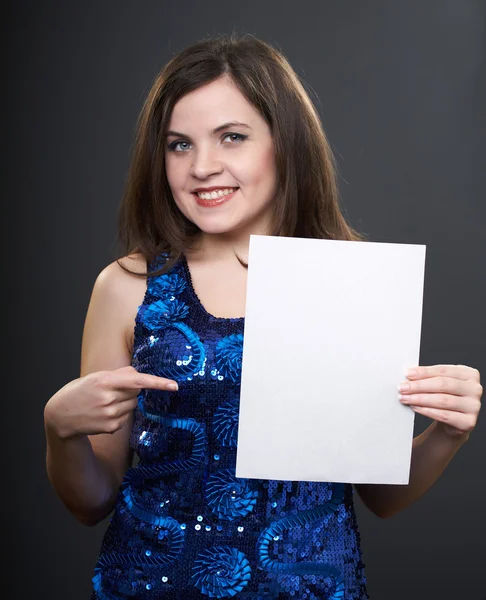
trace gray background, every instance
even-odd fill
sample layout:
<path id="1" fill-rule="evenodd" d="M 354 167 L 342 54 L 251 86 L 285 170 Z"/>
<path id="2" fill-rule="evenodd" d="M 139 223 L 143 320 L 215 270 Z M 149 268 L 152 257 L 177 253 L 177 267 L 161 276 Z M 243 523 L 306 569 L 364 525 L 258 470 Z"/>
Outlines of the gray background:
<path id="1" fill-rule="evenodd" d="M 44 465 L 43 405 L 60 386 L 79 375 L 80 341 L 85 314 L 95 276 L 113 259 L 115 214 L 122 192 L 136 118 L 155 73 L 175 52 L 202 37 L 231 31 L 248 32 L 278 45 L 311 89 L 338 160 L 343 201 L 350 222 L 374 241 L 427 244 L 421 364 L 468 364 L 486 373 L 485 197 L 486 183 L 484 138 L 486 106 L 485 3 L 478 0 L 313 2 L 115 2 L 23 2 L 9 5 L 3 20 L 5 70 L 2 102 L 6 119 L 4 153 L 5 293 L 10 308 L 6 314 L 4 415 L 3 530 L 3 544 L 8 554 L 2 588 L 9 588 L 9 598 L 87 599 L 95 560 L 107 521 L 92 529 L 79 525 L 62 506 L 47 481 Z M 356 499 L 369 590 L 372 600 L 485 599 L 485 419 L 481 417 L 474 433 L 433 488 L 415 504 L 389 520 L 379 520 Z M 430 423 L 418 415 L 416 423 L 417 434 Z"/>

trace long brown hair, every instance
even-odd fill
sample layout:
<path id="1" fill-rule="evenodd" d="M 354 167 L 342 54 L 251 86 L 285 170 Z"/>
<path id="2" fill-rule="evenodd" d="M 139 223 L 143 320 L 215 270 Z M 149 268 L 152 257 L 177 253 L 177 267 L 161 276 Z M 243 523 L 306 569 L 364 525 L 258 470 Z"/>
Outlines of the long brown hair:
<path id="1" fill-rule="evenodd" d="M 146 274 L 151 275 L 166 271 L 178 261 L 185 250 L 192 247 L 200 230 L 179 211 L 172 196 L 165 170 L 165 136 L 173 108 L 183 96 L 225 75 L 230 77 L 243 95 L 268 123 L 274 142 L 277 173 L 276 201 L 273 206 L 273 235 L 278 236 L 361 241 L 365 238 L 347 223 L 340 209 L 335 160 L 317 111 L 302 83 L 287 60 L 279 50 L 250 34 L 229 34 L 197 42 L 178 53 L 167 63 L 156 77 L 139 116 L 133 154 L 124 195 L 118 215 L 118 240 L 122 248 L 121 256 L 140 252 L 149 263 L 163 252 L 171 256 L 164 268 Z"/>

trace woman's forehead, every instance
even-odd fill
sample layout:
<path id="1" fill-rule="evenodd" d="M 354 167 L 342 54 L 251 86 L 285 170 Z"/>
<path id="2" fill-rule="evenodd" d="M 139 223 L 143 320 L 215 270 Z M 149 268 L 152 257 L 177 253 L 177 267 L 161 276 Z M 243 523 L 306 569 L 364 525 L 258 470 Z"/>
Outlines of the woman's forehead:
<path id="1" fill-rule="evenodd" d="M 243 123 L 253 128 L 256 124 L 260 116 L 235 85 L 227 80 L 220 79 L 203 86 L 182 97 L 175 105 L 172 112 L 169 124 L 169 129 L 176 129 L 190 126 L 196 129 L 214 130 L 223 124 L 237 122 Z"/>

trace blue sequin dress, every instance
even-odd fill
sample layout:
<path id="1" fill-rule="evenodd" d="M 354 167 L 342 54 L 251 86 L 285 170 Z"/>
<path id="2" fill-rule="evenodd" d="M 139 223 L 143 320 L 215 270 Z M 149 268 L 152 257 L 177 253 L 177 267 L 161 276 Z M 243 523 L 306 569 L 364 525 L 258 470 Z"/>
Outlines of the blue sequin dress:
<path id="1" fill-rule="evenodd" d="M 109 526 L 104 536 L 93 579 L 92 600 L 129 599 L 141 600 L 222 598 L 300 600 L 364 600 L 368 598 L 351 485 L 336 483 L 286 482 L 235 478 L 235 472 L 244 318 L 217 318 L 205 311 L 194 290 L 187 262 L 184 257 L 167 274 L 148 278 L 145 296 L 136 316 L 132 365 L 139 371 L 173 379 L 180 385 L 177 392 L 141 390 L 130 440 L 138 461 L 125 475 Z M 160 267 L 166 258 L 163 254 L 150 267 Z"/>

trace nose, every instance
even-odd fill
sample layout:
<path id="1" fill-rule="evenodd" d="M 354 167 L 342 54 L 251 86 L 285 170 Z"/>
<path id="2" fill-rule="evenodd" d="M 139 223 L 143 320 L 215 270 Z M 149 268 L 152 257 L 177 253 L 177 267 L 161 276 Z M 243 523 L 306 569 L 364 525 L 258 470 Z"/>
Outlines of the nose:
<path id="1" fill-rule="evenodd" d="M 218 158 L 217 151 L 207 148 L 203 148 L 193 153 L 193 161 L 191 167 L 191 174 L 195 177 L 201 179 L 205 179 L 214 174 L 222 173 L 223 167 L 221 162 Z"/>

